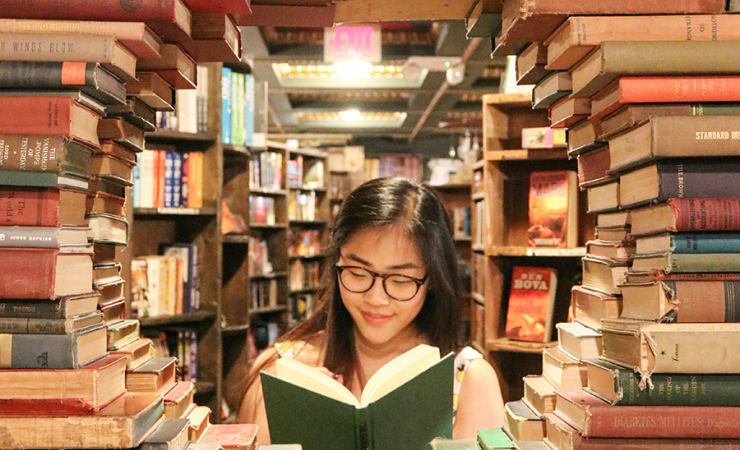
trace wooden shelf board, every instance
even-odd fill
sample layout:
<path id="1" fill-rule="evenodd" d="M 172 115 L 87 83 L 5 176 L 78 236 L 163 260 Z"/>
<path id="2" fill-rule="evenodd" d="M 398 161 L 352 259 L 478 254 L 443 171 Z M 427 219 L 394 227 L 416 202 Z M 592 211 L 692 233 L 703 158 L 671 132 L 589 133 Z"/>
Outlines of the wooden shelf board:
<path id="1" fill-rule="evenodd" d="M 324 258 L 326 255 L 322 253 L 318 253 L 320 254 L 310 255 L 289 255 L 289 259 L 315 259 Z"/>
<path id="2" fill-rule="evenodd" d="M 561 159 L 567 159 L 567 148 L 557 148 L 555 149 L 518 149 L 502 150 L 486 151 L 486 161 L 526 160 L 538 160 Z"/>
<path id="3" fill-rule="evenodd" d="M 134 208 L 134 215 L 150 215 L 173 216 L 203 216 L 216 215 L 217 211 L 216 208 L 181 208 L 160 207 L 156 208 Z"/>
<path id="4" fill-rule="evenodd" d="M 222 337 L 223 335 L 234 334 L 239 334 L 244 333 L 249 330 L 249 324 L 245 324 L 241 325 L 233 325 L 222 328 Z"/>
<path id="5" fill-rule="evenodd" d="M 305 288 L 297 290 L 292 290 L 288 293 L 291 295 L 296 295 L 300 294 L 309 293 L 316 291 L 319 287 L 307 287 L 309 288 Z"/>
<path id="6" fill-rule="evenodd" d="M 233 234 L 231 235 L 223 235 L 222 238 L 223 243 L 232 244 L 249 244 L 250 235 L 243 235 Z"/>
<path id="7" fill-rule="evenodd" d="M 287 276 L 287 272 L 272 272 L 274 273 L 259 275 L 250 275 L 250 279 L 272 279 L 279 278 Z"/>
<path id="8" fill-rule="evenodd" d="M 229 144 L 223 144 L 223 149 L 225 153 L 235 155 L 247 157 L 251 156 L 252 151 L 249 147 Z"/>
<path id="9" fill-rule="evenodd" d="M 300 187 L 291 187 L 290 190 L 293 191 L 306 191 L 319 193 L 323 193 L 327 192 L 327 188 L 320 188 Z"/>
<path id="10" fill-rule="evenodd" d="M 185 133 L 173 130 L 167 130 L 159 129 L 156 131 L 146 133 L 146 140 L 153 140 L 162 141 L 160 140 L 179 141 L 204 142 L 213 142 L 217 140 L 216 134 L 212 133 Z"/>
<path id="11" fill-rule="evenodd" d="M 529 256 L 552 257 L 581 257 L 586 255 L 586 247 L 566 248 L 532 247 L 522 246 L 500 246 L 490 245 L 485 248 L 486 255 L 491 256 Z"/>
<path id="12" fill-rule="evenodd" d="M 139 318 L 140 326 L 143 327 L 152 327 L 164 325 L 169 325 L 187 323 L 203 322 L 215 319 L 217 313 L 210 311 L 195 311 L 197 312 L 186 313 L 175 315 L 164 315 L 160 316 Z"/>
<path id="13" fill-rule="evenodd" d="M 279 305 L 275 306 L 267 307 L 251 309 L 249 311 L 250 314 L 264 314 L 268 313 L 281 312 L 286 310 L 287 309 L 286 305 Z"/>
<path id="14" fill-rule="evenodd" d="M 472 188 L 470 183 L 453 183 L 453 184 L 431 185 L 429 186 L 433 188 L 433 189 L 442 190 L 463 190 Z"/>
<path id="15" fill-rule="evenodd" d="M 317 158 L 322 159 L 327 159 L 327 153 L 323 151 L 315 149 L 300 148 L 298 149 L 289 149 L 288 151 L 292 154 L 305 156 Z"/>
<path id="16" fill-rule="evenodd" d="M 325 225 L 326 221 L 321 220 L 315 221 L 292 220 L 291 220 L 288 222 L 292 225 L 314 225 L 316 226 L 321 225 Z"/>
<path id="17" fill-rule="evenodd" d="M 252 195 L 276 196 L 283 196 L 287 195 L 287 191 L 283 190 L 263 189 L 257 188 L 259 189 L 254 189 L 250 188 L 249 194 Z"/>
<path id="18" fill-rule="evenodd" d="M 472 292 L 474 293 L 471 293 L 471 297 L 478 303 L 485 306 L 485 297 L 481 294 L 476 292 Z"/>
<path id="19" fill-rule="evenodd" d="M 557 342 L 550 342 L 546 343 L 536 342 L 516 341 L 505 338 L 499 338 L 497 339 L 491 339 L 486 341 L 486 350 L 491 351 L 504 351 L 522 353 L 541 354 L 543 349 L 547 347 L 557 346 Z"/>
<path id="20" fill-rule="evenodd" d="M 286 224 L 264 224 L 250 223 L 250 228 L 259 229 L 273 229 L 277 230 L 286 228 Z"/>

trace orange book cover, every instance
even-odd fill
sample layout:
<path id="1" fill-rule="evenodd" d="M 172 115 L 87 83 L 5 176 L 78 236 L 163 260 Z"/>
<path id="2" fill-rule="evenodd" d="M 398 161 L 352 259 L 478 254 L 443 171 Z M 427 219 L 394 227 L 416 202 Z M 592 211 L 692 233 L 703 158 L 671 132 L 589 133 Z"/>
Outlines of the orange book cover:
<path id="1" fill-rule="evenodd" d="M 555 269 L 551 268 L 529 267 L 516 266 L 513 270 L 512 281 L 507 310 L 505 333 L 508 339 L 538 342 L 549 342 L 552 334 L 552 326 L 554 305 L 557 282 L 557 274 Z"/>
<path id="2" fill-rule="evenodd" d="M 544 172 L 533 172 L 530 174 L 528 246 L 576 247 L 577 242 L 577 173 L 572 171 L 546 171 Z"/>

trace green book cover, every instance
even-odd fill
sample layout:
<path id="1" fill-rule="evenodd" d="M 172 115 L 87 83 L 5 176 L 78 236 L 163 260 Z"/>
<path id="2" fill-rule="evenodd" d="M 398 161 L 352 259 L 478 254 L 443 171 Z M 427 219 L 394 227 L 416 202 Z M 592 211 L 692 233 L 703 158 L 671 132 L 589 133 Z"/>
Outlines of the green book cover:
<path id="1" fill-rule="evenodd" d="M 510 449 L 514 449 L 515 447 L 508 435 L 504 432 L 502 428 L 493 428 L 489 429 L 481 429 L 477 432 L 478 440 L 483 450 Z"/>
<path id="2" fill-rule="evenodd" d="M 361 408 L 293 384 L 266 373 L 261 373 L 265 404 L 269 425 L 271 442 L 277 444 L 298 443 L 306 450 L 324 450 L 328 449 L 357 450 L 429 450 L 431 441 L 438 437 L 452 439 L 452 416 L 454 369 L 454 354 L 450 353 L 433 365 L 392 391 Z"/>

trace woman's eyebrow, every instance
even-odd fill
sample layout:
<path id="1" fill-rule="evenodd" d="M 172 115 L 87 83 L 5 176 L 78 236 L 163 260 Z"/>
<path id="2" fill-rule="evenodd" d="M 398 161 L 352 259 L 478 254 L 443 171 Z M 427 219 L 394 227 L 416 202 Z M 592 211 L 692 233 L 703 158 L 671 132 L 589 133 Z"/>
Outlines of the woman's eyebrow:
<path id="1" fill-rule="evenodd" d="M 387 267 L 386 269 L 391 270 L 414 269 L 421 267 L 416 264 L 410 262 L 408 263 L 400 264 Z M 348 259 L 362 264 L 371 267 L 375 267 L 372 263 L 354 254 L 350 254 L 346 255 L 341 255 Z"/>

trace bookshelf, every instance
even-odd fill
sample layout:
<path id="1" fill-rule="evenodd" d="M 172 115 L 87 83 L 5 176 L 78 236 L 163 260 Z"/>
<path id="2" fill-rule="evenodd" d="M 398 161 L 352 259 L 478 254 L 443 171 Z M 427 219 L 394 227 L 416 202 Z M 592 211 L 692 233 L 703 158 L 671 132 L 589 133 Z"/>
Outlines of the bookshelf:
<path id="1" fill-rule="evenodd" d="M 584 193 L 579 193 L 578 230 L 578 245 L 574 248 L 529 247 L 527 242 L 529 222 L 528 210 L 529 176 L 533 171 L 577 170 L 576 160 L 568 160 L 565 149 L 521 149 L 521 128 L 548 126 L 547 110 L 532 110 L 530 94 L 490 94 L 483 97 L 484 158 L 475 165 L 474 172 L 479 185 L 474 184 L 472 199 L 477 207 L 473 207 L 474 295 L 474 306 L 484 322 L 477 337 L 478 344 L 484 347 L 490 360 L 498 371 L 505 401 L 521 398 L 523 394 L 522 375 L 542 372 L 542 348 L 553 344 L 514 341 L 505 337 L 506 314 L 512 274 L 514 266 L 553 267 L 559 272 L 554 315 L 554 323 L 566 321 L 570 302 L 570 290 L 574 284 L 579 284 L 581 269 L 580 258 L 585 255 L 585 243 L 594 232 L 593 222 L 585 215 L 586 205 Z M 479 227 L 483 227 L 485 232 L 479 233 Z"/>
<path id="2" fill-rule="evenodd" d="M 255 146 L 223 142 L 225 122 L 222 107 L 222 77 L 224 66 L 235 72 L 247 74 L 251 70 L 247 64 L 212 63 L 203 65 L 207 71 L 207 98 L 204 109 L 202 129 L 195 133 L 159 129 L 146 135 L 147 148 L 164 149 L 183 155 L 194 152 L 203 152 L 202 205 L 195 207 L 159 207 L 131 208 L 129 260 L 138 256 L 161 254 L 162 244 L 179 243 L 193 244 L 197 250 L 197 267 L 199 283 L 200 303 L 197 309 L 179 314 L 140 318 L 143 336 L 156 337 L 164 333 L 168 339 L 184 330 L 194 330 L 197 337 L 197 364 L 196 403 L 210 407 L 212 413 L 211 422 L 220 423 L 222 400 L 232 394 L 235 388 L 226 385 L 225 380 L 249 347 L 247 343 L 250 326 L 249 295 L 250 276 L 249 271 L 250 238 L 253 231 L 248 227 L 239 233 L 222 235 L 224 203 L 234 215 L 249 219 L 249 160 L 264 149 Z M 254 100 L 255 131 L 266 128 L 266 87 L 258 87 Z"/>

